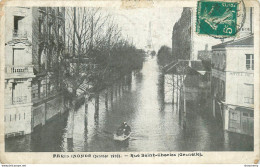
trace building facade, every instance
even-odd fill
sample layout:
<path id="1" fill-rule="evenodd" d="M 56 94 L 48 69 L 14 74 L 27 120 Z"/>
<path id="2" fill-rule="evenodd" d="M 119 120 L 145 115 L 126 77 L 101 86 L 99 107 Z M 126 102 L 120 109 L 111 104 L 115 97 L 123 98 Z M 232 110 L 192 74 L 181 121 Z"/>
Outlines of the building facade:
<path id="1" fill-rule="evenodd" d="M 65 8 L 29 7 L 6 7 L 5 40 L 5 112 L 5 132 L 6 136 L 21 134 L 27 134 L 31 133 L 34 127 L 34 109 L 35 105 L 51 94 L 52 90 L 60 91 L 59 89 L 60 85 L 59 78 L 61 58 L 63 54 L 65 37 Z"/>
<path id="2" fill-rule="evenodd" d="M 192 59 L 191 55 L 192 55 L 192 17 L 193 10 L 192 8 L 184 7 L 180 18 L 175 24 L 173 28 L 172 37 L 172 53 L 174 61 L 178 61 L 179 59 L 184 60 L 190 60 Z"/>
<path id="3" fill-rule="evenodd" d="M 252 9 L 247 8 L 248 15 L 246 23 L 251 24 L 249 25 L 245 24 L 245 27 L 251 27 L 250 31 L 245 30 L 249 32 L 242 32 L 239 38 L 216 45 L 212 47 L 212 82 L 211 86 L 213 114 L 214 116 L 223 122 L 223 127 L 225 130 L 249 135 L 253 135 L 254 126 L 254 39 L 252 27 Z"/>

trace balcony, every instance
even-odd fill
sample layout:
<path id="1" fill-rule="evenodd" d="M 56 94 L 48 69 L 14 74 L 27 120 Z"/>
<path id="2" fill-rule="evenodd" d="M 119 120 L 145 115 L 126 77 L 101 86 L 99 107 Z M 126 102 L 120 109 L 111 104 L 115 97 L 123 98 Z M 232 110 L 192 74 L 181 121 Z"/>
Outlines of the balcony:
<path id="1" fill-rule="evenodd" d="M 27 39 L 27 32 L 25 31 L 13 30 L 13 39 Z"/>
<path id="2" fill-rule="evenodd" d="M 5 67 L 5 71 L 6 77 L 5 75 L 6 80 L 8 78 L 17 78 L 30 77 L 34 77 L 33 66 L 34 65 L 29 65 L 27 66 L 7 66 Z"/>
<path id="3" fill-rule="evenodd" d="M 28 65 L 30 66 L 6 66 L 5 69 L 5 73 L 8 74 L 12 74 L 19 73 L 17 74 L 26 73 L 33 73 L 33 65 Z"/>

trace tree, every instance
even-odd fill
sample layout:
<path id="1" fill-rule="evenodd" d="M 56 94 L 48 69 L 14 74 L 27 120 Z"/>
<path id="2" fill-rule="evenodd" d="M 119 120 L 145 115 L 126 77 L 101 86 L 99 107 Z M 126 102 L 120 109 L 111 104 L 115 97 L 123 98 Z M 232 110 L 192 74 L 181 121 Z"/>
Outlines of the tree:
<path id="1" fill-rule="evenodd" d="M 96 43 L 100 37 L 102 32 L 102 28 L 107 21 L 108 16 L 101 13 L 99 8 L 78 8 L 74 7 L 72 8 L 67 8 L 67 31 L 68 55 L 67 64 L 66 62 L 67 70 L 65 73 L 65 80 L 66 86 L 73 97 L 76 96 L 76 92 L 80 85 L 84 83 L 89 83 L 93 81 L 93 76 L 96 72 L 95 67 L 96 69 L 96 61 L 94 53 L 94 47 Z"/>
<path id="2" fill-rule="evenodd" d="M 35 65 L 34 70 L 35 74 L 39 73 L 44 75 L 41 75 L 41 79 L 46 79 L 46 95 L 48 95 L 48 91 L 52 86 L 55 90 L 59 91 L 61 87 L 61 66 L 63 57 L 62 56 L 64 52 L 65 48 L 65 41 L 64 37 L 65 25 L 65 21 L 62 12 L 65 12 L 63 7 L 61 12 L 59 9 L 61 8 L 43 7 L 33 8 L 33 10 L 37 10 L 38 17 L 33 17 L 33 25 L 32 40 L 33 60 Z M 33 82 L 38 82 L 39 77 L 36 77 Z"/>
<path id="3" fill-rule="evenodd" d="M 170 47 L 164 45 L 163 47 L 162 45 L 158 52 L 157 57 L 158 57 L 157 61 L 158 59 L 158 64 L 162 66 L 164 66 L 168 64 L 168 63 L 173 61 L 173 57 L 171 52 L 171 48 L 168 48 Z"/>
<path id="4" fill-rule="evenodd" d="M 68 8 L 67 13 L 67 38 L 68 56 L 66 65 L 65 80 L 68 90 L 72 95 L 69 97 L 75 97 L 77 91 L 82 84 L 87 84 L 91 85 L 91 91 L 98 91 L 111 84 L 124 75 L 130 72 L 134 69 L 142 66 L 144 52 L 142 52 L 135 48 L 133 44 L 128 42 L 128 39 L 122 38 L 121 30 L 114 20 L 114 17 L 109 14 L 104 10 L 100 8 Z M 90 91 L 89 89 L 84 91 Z"/>

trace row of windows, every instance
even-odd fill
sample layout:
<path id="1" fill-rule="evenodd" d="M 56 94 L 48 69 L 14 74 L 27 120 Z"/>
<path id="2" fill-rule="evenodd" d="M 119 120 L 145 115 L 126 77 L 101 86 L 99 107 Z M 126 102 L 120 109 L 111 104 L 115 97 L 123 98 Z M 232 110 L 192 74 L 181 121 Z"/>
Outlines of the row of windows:
<path id="1" fill-rule="evenodd" d="M 247 113 L 245 113 L 244 111 L 243 116 L 248 117 L 254 117 L 254 113 L 249 113 L 251 114 Z"/>
<path id="2" fill-rule="evenodd" d="M 26 118 L 25 113 L 22 114 L 18 113 L 20 114 L 8 115 L 10 116 L 5 116 L 4 119 L 5 123 L 7 121 L 13 122 L 11 121 L 16 121 L 21 120 Z"/>
<path id="3" fill-rule="evenodd" d="M 237 121 L 238 121 L 242 118 L 240 118 L 240 113 L 236 112 L 230 112 L 230 120 Z M 253 112 L 249 113 L 248 112 L 244 112 L 242 113 L 243 117 L 254 117 L 254 113 Z"/>

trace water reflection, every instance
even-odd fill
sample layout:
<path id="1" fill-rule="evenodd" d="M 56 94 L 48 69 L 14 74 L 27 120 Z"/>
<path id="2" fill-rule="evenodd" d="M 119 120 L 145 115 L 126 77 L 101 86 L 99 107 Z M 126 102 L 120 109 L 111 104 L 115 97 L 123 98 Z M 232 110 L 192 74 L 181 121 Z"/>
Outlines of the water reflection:
<path id="1" fill-rule="evenodd" d="M 116 85 L 103 91 L 95 98 L 89 100 L 74 112 L 74 118 L 72 119 L 69 113 L 62 116 L 47 124 L 30 135 L 6 140 L 6 151 L 67 151 L 84 152 L 93 151 L 97 152 L 136 151 L 206 151 L 253 150 L 253 137 L 233 133 L 223 132 L 222 128 L 216 125 L 218 124 L 205 114 L 201 114 L 193 111 L 192 105 L 187 105 L 187 113 L 185 127 L 183 127 L 182 113 L 177 110 L 172 104 L 164 103 L 164 95 L 159 85 L 161 80 L 160 71 L 155 57 L 151 58 L 147 58 L 142 70 L 133 72 L 130 80 L 129 85 L 124 85 L 121 81 Z M 115 142 L 113 139 L 113 134 L 120 124 L 125 121 L 130 125 L 133 133 L 130 139 L 124 142 Z M 72 120 L 74 125 L 71 132 Z M 68 137 L 72 131 L 72 138 Z"/>

